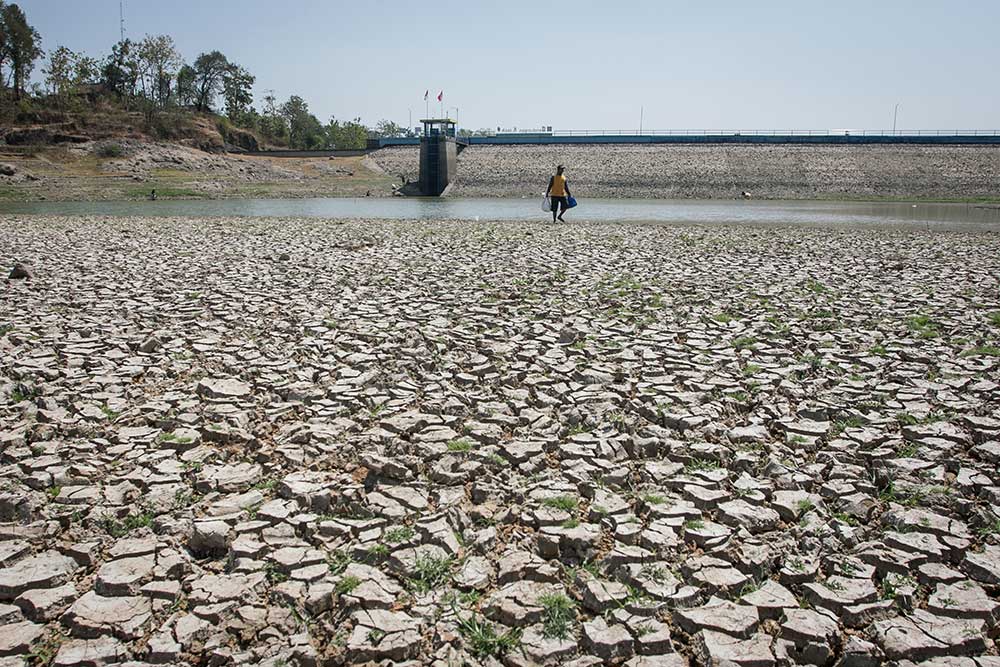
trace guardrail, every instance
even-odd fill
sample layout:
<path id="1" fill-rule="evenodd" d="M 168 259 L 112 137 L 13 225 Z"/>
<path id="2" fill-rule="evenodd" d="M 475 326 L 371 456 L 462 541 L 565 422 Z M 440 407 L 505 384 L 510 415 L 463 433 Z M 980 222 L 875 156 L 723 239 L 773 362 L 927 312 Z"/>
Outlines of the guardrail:
<path id="1" fill-rule="evenodd" d="M 685 129 L 651 130 L 554 130 L 548 133 L 536 130 L 522 130 L 506 132 L 493 132 L 470 135 L 458 135 L 459 139 L 483 137 L 549 136 L 558 137 L 613 136 L 627 136 L 631 137 L 646 136 L 735 136 L 795 136 L 860 136 L 883 137 L 971 136 L 1000 137 L 1000 129 L 992 130 L 973 129 L 965 130 L 871 130 L 855 129 L 833 130 L 792 130 L 770 129 Z M 380 137 L 377 139 L 410 139 L 415 143 L 419 143 L 419 137 Z"/>
<path id="2" fill-rule="evenodd" d="M 890 144 L 963 145 L 1000 145 L 1000 130 L 863 130 L 857 129 L 827 130 L 713 130 L 692 130 L 611 130 L 558 130 L 550 133 L 526 132 L 484 134 L 460 137 L 459 140 L 474 145 L 564 144 L 736 144 Z M 420 143 L 418 138 L 384 138 L 378 140 L 378 147 L 413 145 Z"/>
<path id="3" fill-rule="evenodd" d="M 865 130 L 861 129 L 827 130 L 737 129 L 674 129 L 664 130 L 554 130 L 550 136 L 730 136 L 899 136 L 1000 136 L 1000 130 Z M 524 131 L 524 134 L 539 134 L 536 132 Z M 521 134 L 521 132 L 503 134 Z"/>

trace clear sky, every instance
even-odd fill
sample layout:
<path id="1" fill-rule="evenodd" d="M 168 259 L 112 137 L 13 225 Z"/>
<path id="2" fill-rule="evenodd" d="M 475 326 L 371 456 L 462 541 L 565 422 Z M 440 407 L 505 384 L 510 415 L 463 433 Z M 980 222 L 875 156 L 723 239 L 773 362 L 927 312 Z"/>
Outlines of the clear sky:
<path id="1" fill-rule="evenodd" d="M 648 0 L 505 1 L 435 0 L 431 2 L 303 0 L 125 0 L 126 32 L 134 40 L 148 34 L 170 34 L 189 63 L 201 52 L 218 49 L 257 76 L 256 92 L 273 89 L 280 99 L 299 93 L 321 121 L 359 116 L 369 124 L 385 117 L 403 125 L 424 115 L 423 91 L 431 89 L 431 110 L 440 109 L 434 97 L 443 88 L 445 105 L 466 127 L 536 127 L 549 124 L 558 129 L 637 129 L 642 108 L 645 129 L 880 129 L 891 127 L 894 108 L 899 103 L 899 129 L 1000 129 L 1000 0 L 840 0 L 706 1 Z M 17 0 L 41 35 L 46 51 L 60 45 L 97 57 L 105 56 L 119 36 L 119 0 Z"/>

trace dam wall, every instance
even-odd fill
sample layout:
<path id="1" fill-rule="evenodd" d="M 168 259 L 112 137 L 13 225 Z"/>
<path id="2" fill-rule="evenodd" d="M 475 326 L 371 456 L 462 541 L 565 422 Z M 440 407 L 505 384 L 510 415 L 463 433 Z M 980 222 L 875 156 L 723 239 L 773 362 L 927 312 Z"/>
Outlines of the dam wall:
<path id="1" fill-rule="evenodd" d="M 1000 144 L 981 145 L 725 143 L 697 144 L 583 144 L 487 145 L 473 143 L 461 153 L 450 196 L 492 197 L 534 196 L 543 193 L 557 164 L 566 164 L 570 186 L 577 197 L 649 198 L 735 198 L 747 190 L 756 198 L 777 199 L 897 198 L 969 199 L 988 198 L 1000 199 Z M 396 146 L 373 151 L 369 156 L 389 173 L 416 180 L 419 174 L 419 146 Z"/>
<path id="2" fill-rule="evenodd" d="M 518 133 L 462 137 L 467 144 L 488 145 L 610 144 L 762 144 L 853 145 L 880 144 L 909 145 L 1000 145 L 1000 131 L 976 131 L 943 133 L 936 131 L 908 134 L 866 133 L 861 134 L 829 133 L 757 133 L 749 134 L 714 132 L 705 132 L 698 134 L 630 134 L 624 133 L 602 134 L 585 133 L 575 134 L 542 134 Z M 398 146 L 417 145 L 420 139 L 414 137 L 383 137 L 372 140 L 372 147 L 380 148 Z"/>

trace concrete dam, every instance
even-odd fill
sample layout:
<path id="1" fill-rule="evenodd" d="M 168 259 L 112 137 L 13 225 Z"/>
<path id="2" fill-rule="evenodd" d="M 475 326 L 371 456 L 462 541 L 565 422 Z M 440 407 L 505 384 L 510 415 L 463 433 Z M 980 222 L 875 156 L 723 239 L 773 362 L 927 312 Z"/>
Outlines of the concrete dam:
<path id="1" fill-rule="evenodd" d="M 829 142 L 817 143 L 705 143 L 549 143 L 512 145 L 472 143 L 462 150 L 447 194 L 455 196 L 488 197 L 536 196 L 543 192 L 556 165 L 564 163 L 574 193 L 581 197 L 648 198 L 737 198 L 745 190 L 756 198 L 783 199 L 907 198 L 957 200 L 1000 199 L 1000 143 L 989 141 L 979 143 Z M 420 180 L 420 147 L 416 145 L 386 146 L 369 155 L 387 173 L 404 176 L 410 183 Z"/>

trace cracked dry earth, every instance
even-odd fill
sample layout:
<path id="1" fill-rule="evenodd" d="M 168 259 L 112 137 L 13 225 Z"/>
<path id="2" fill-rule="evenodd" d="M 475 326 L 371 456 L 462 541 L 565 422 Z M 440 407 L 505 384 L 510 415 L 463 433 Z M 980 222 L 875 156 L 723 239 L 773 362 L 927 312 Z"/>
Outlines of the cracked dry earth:
<path id="1" fill-rule="evenodd" d="M 850 229 L 498 223 L 8 217 L 0 220 L 0 263 L 28 265 L 3 284 L 0 306 L 0 665 L 196 664 L 201 665 L 600 665 L 790 665 L 996 667 L 1000 606 L 1000 348 L 1000 239 L 996 235 Z"/>

